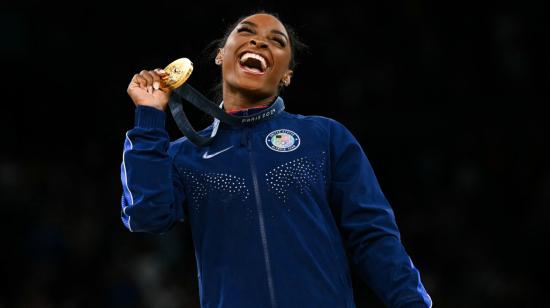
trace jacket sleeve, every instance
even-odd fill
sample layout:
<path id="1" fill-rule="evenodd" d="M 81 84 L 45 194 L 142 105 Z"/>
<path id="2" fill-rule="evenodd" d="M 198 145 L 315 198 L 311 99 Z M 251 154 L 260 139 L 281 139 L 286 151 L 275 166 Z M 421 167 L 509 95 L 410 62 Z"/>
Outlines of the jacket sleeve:
<path id="1" fill-rule="evenodd" d="M 164 127 L 165 113 L 154 108 L 145 106 L 138 106 L 135 111 L 135 127 L 128 131 L 125 138 L 121 168 L 121 179 L 123 190 L 121 212 L 122 221 L 125 227 L 134 232 L 163 233 L 167 231 L 178 221 L 183 221 L 184 215 L 182 206 L 184 199 L 183 186 L 177 170 L 172 163 L 176 150 L 175 146 L 170 146 L 169 137 Z"/>
<path id="2" fill-rule="evenodd" d="M 351 255 L 352 261 L 365 281 L 388 307 L 431 307 L 431 300 L 421 282 L 419 273 L 402 245 L 399 232 L 392 209 L 380 188 L 372 168 L 359 143 L 345 127 L 334 120 L 331 126 L 331 168 L 330 197 L 335 217 Z"/>

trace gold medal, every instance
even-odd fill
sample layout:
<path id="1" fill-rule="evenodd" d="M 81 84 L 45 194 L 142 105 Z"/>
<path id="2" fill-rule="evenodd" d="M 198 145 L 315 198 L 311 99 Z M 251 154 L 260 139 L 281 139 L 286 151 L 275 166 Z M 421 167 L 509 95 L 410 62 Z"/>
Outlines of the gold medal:
<path id="1" fill-rule="evenodd" d="M 193 70 L 193 65 L 191 61 L 187 58 L 181 58 L 174 61 L 167 66 L 164 70 L 168 74 L 168 78 L 164 80 L 166 87 L 173 90 L 183 85 L 190 76 Z"/>

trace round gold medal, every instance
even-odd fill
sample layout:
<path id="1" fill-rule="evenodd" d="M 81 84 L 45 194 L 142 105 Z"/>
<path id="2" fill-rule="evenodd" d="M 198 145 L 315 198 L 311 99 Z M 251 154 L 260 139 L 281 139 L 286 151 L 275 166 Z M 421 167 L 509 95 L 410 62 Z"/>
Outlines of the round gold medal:
<path id="1" fill-rule="evenodd" d="M 164 71 L 169 74 L 168 78 L 164 80 L 166 87 L 173 90 L 183 85 L 190 76 L 193 70 L 193 65 L 191 61 L 187 58 L 181 58 L 174 61 L 167 66 Z"/>

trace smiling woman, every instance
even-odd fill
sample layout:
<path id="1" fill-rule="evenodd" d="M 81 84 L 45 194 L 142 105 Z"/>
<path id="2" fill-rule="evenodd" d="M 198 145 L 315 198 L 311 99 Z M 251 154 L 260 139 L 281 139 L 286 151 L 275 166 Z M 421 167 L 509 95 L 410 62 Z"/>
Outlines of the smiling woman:
<path id="1" fill-rule="evenodd" d="M 128 88 L 128 94 L 136 105 L 135 126 L 127 132 L 121 169 L 123 192 L 121 217 L 125 226 L 132 232 L 165 233 L 179 221 L 187 221 L 191 227 L 197 264 L 201 307 L 355 307 L 346 250 L 365 281 L 389 307 L 430 307 L 431 300 L 423 286 L 419 274 L 400 241 L 400 236 L 392 209 L 381 190 L 371 166 L 359 143 L 345 127 L 334 120 L 318 116 L 302 116 L 285 112 L 280 88 L 290 85 L 295 61 L 294 51 L 298 45 L 292 32 L 273 14 L 259 13 L 238 20 L 221 41 L 214 62 L 221 66 L 223 99 L 222 109 L 244 120 L 233 124 L 215 122 L 200 133 L 206 136 L 216 136 L 206 148 L 197 146 L 184 137 L 171 143 L 165 128 L 165 111 L 171 91 L 163 85 L 167 74 L 161 70 L 143 71 L 133 77 Z"/>
<path id="2" fill-rule="evenodd" d="M 224 104 L 229 110 L 253 107 L 257 105 L 264 105 L 274 100 L 281 84 L 289 86 L 293 71 L 289 67 L 292 55 L 288 35 L 282 23 L 271 15 L 265 14 L 257 14 L 246 18 L 235 27 L 228 37 L 224 45 L 218 52 L 217 61 L 222 67 Z"/>

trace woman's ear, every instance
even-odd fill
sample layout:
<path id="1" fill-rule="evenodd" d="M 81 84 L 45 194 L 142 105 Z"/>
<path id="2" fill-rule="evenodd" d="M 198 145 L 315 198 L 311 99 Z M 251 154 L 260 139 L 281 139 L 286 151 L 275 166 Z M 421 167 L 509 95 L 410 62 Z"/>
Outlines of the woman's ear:
<path id="1" fill-rule="evenodd" d="M 218 52 L 215 59 L 215 64 L 217 65 L 221 65 L 223 61 L 223 48 L 219 48 L 218 51 Z"/>
<path id="2" fill-rule="evenodd" d="M 288 70 L 283 76 L 282 81 L 281 79 L 281 84 L 285 86 L 289 86 L 290 84 L 293 73 L 293 71 L 292 70 Z"/>

